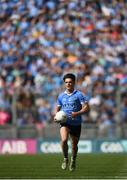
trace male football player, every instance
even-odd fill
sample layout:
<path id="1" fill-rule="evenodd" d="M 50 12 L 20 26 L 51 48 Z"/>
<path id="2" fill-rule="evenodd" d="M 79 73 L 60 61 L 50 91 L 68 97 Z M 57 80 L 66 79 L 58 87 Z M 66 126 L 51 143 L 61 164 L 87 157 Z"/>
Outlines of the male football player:
<path id="1" fill-rule="evenodd" d="M 65 123 L 61 123 L 60 126 L 61 145 L 64 158 L 61 168 L 65 170 L 67 168 L 68 164 L 68 144 L 69 134 L 71 138 L 72 148 L 72 153 L 71 160 L 69 166 L 69 170 L 71 171 L 75 170 L 76 166 L 76 158 L 78 150 L 78 144 L 81 132 L 81 121 L 82 123 L 81 115 L 88 111 L 89 107 L 87 100 L 87 99 L 81 91 L 75 89 L 76 78 L 74 74 L 70 73 L 68 73 L 64 75 L 63 80 L 65 84 L 65 91 L 59 94 L 57 101 L 56 113 L 57 111 L 63 110 L 67 115 L 67 120 Z"/>

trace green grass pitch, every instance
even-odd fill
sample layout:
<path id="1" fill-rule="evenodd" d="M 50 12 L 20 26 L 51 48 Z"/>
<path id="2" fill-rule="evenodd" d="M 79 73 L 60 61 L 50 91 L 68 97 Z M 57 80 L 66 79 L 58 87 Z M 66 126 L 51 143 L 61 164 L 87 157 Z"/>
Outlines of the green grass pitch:
<path id="1" fill-rule="evenodd" d="M 10 179 L 43 179 L 127 179 L 127 155 L 125 154 L 79 154 L 77 158 L 77 167 L 76 171 L 72 172 L 69 172 L 69 170 L 62 170 L 61 167 L 61 162 L 63 158 L 61 154 L 40 154 L 38 155 L 1 155 L 0 158 L 0 178 L 3 179 L 7 178 Z"/>

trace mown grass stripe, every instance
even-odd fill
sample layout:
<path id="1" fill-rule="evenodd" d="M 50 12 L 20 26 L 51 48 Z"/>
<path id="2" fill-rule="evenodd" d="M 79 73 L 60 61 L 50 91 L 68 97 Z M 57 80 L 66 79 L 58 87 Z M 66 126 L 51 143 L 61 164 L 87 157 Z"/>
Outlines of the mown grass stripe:
<path id="1" fill-rule="evenodd" d="M 31 179 L 35 178 L 40 179 L 45 179 L 43 178 L 53 179 L 65 179 L 63 178 L 72 179 L 106 179 L 104 178 L 111 179 L 121 179 L 121 178 L 125 179 L 127 176 L 127 156 L 124 154 L 82 154 L 78 155 L 77 162 L 77 168 L 75 172 L 63 171 L 61 168 L 62 155 L 60 154 L 42 154 L 40 155 L 8 155 L 0 156 L 0 178 L 4 179 L 4 178 L 8 177 L 11 178 L 26 179 L 24 178 Z"/>

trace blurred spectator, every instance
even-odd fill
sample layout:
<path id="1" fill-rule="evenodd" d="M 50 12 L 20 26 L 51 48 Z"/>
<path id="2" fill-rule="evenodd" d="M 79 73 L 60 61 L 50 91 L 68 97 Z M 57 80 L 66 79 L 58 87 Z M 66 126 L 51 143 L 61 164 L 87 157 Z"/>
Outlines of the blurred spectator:
<path id="1" fill-rule="evenodd" d="M 120 116 L 122 122 L 127 123 L 127 96 L 123 98 L 123 101 L 121 105 Z"/>
<path id="2" fill-rule="evenodd" d="M 114 131 L 113 121 L 112 117 L 108 116 L 106 113 L 102 113 L 100 117 L 99 119 L 98 117 L 98 131 L 99 129 L 98 136 L 100 138 L 107 137 L 108 138 L 112 138 L 113 136 L 113 129 Z"/>
<path id="3" fill-rule="evenodd" d="M 37 121 L 38 121 L 38 114 L 34 101 L 34 95 L 30 92 L 23 89 L 22 88 L 18 95 L 16 103 L 16 111 L 17 125 L 20 126 L 28 125 L 33 124 Z"/>
<path id="4" fill-rule="evenodd" d="M 11 121 L 11 117 L 10 113 L 5 110 L 4 108 L 0 108 L 0 125 L 5 125 L 10 123 Z"/>

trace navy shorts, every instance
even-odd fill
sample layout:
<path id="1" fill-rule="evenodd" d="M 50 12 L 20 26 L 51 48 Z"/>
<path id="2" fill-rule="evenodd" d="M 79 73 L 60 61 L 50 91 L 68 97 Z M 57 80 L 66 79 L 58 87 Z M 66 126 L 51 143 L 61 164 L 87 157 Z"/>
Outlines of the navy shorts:
<path id="1" fill-rule="evenodd" d="M 67 127 L 69 130 L 70 135 L 74 136 L 78 138 L 80 138 L 81 132 L 81 125 L 75 125 L 77 126 L 71 125 L 69 125 L 65 123 L 61 123 L 63 124 L 60 124 L 60 128 L 63 127 Z"/>

